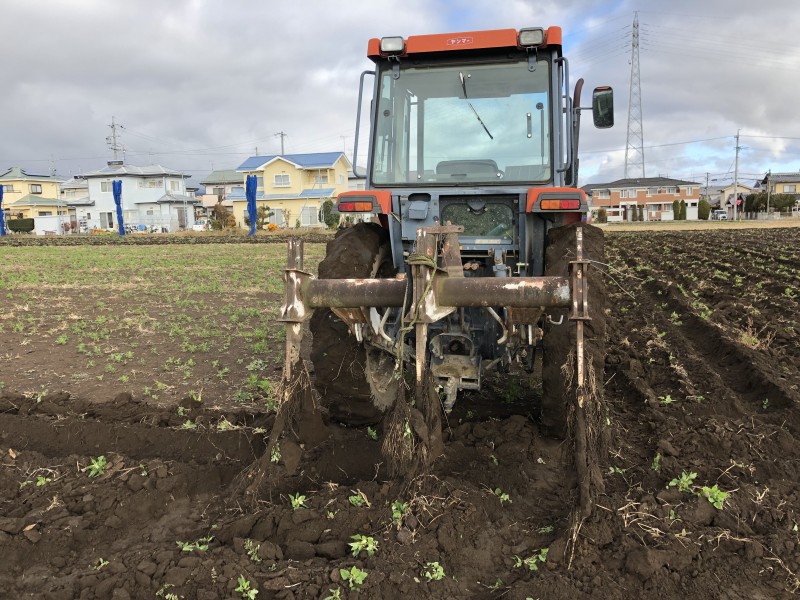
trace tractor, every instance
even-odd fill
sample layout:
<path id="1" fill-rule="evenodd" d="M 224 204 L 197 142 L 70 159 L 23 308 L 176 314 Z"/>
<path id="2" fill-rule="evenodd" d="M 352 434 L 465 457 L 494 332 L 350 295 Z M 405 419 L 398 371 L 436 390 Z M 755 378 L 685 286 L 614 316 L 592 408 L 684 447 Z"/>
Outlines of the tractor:
<path id="1" fill-rule="evenodd" d="M 285 276 L 286 292 L 281 318 L 287 325 L 284 389 L 296 394 L 298 378 L 305 372 L 302 343 L 309 329 L 313 383 L 332 419 L 351 424 L 375 423 L 399 406 L 404 417 L 396 440 L 412 431 L 436 454 L 436 428 L 466 390 L 478 390 L 489 373 L 533 373 L 536 355 L 541 356 L 542 398 L 536 409 L 547 432 L 562 437 L 574 429 L 581 437 L 581 412 L 602 393 L 604 319 L 603 282 L 592 265 L 603 262 L 603 232 L 587 223 L 587 195 L 577 187 L 581 79 L 570 96 L 568 60 L 562 56 L 562 29 L 547 27 L 370 39 L 367 51 L 376 68 L 361 73 L 353 165 L 356 174 L 365 178 L 365 189 L 339 194 L 334 209 L 351 224 L 330 241 L 316 276 L 303 269 L 303 241 L 291 239 Z M 600 86 L 593 91 L 591 110 L 596 128 L 613 126 L 613 90 Z M 364 174 L 358 171 L 358 130 L 369 89 L 369 146 Z M 415 392 L 409 401 L 404 390 Z"/>

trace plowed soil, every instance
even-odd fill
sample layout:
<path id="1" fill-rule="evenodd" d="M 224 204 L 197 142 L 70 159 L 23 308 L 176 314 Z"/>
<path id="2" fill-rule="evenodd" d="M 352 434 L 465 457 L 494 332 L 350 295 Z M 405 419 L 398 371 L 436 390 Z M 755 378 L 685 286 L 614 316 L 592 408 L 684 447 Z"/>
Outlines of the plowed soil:
<path id="1" fill-rule="evenodd" d="M 248 598 L 247 581 L 259 598 L 359 598 L 614 598 L 783 598 L 800 590 L 800 416 L 800 229 L 623 233 L 606 236 L 607 335 L 604 380 L 610 454 L 601 458 L 606 489 L 578 530 L 570 519 L 577 493 L 568 444 L 543 436 L 537 421 L 541 390 L 527 381 L 497 377 L 483 392 L 462 398 L 446 423 L 446 455 L 431 472 L 409 481 L 388 477 L 380 456 L 381 431 L 330 425 L 326 441 L 302 447 L 287 435 L 270 464 L 268 489 L 254 501 L 244 493 L 274 417 L 267 404 L 234 402 L 225 386 L 209 386 L 201 401 L 164 390 L 157 399 L 138 390 L 167 375 L 137 368 L 137 387 L 127 391 L 119 380 L 106 391 L 92 371 L 91 386 L 68 376 L 84 367 L 74 349 L 58 344 L 42 320 L 42 338 L 20 345 L 29 336 L 4 323 L 0 345 L 0 598 L 183 598 L 187 599 Z M 352 535 L 372 536 L 378 545 L 373 555 L 350 551 Z M 2 296 L 16 307 L 30 290 L 7 279 Z M 161 357 L 180 354 L 181 342 L 166 335 L 158 339 Z M 339 571 L 357 566 L 368 576 L 352 590 Z M 104 304 L 123 310 L 132 300 L 109 292 Z M 19 257 L 0 264 L 0 272 L 27 268 Z M 260 324 L 276 331 L 275 311 L 264 311 Z M 248 291 L 258 302 L 276 302 L 273 292 Z M 439 563 L 445 576 L 429 579 L 430 563 Z M 269 368 L 280 359 L 278 346 L 270 345 Z M 399 500 L 407 505 L 395 519 L 390 505 Z M 304 506 L 293 509 L 290 497 L 304 496 Z M 102 273 L 90 285 L 102 291 Z M 107 464 L 91 471 L 100 455 Z M 248 246 L 254 257 L 265 247 Z"/>

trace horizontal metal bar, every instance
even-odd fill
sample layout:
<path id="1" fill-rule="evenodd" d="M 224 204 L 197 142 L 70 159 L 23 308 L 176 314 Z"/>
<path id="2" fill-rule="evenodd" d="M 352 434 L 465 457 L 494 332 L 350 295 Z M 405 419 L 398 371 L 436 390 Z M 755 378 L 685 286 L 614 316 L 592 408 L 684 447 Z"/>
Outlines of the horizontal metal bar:
<path id="1" fill-rule="evenodd" d="M 518 307 L 522 308 L 545 307 L 570 307 L 571 298 L 568 277 L 531 277 L 527 278 L 470 277 L 466 278 L 441 278 L 433 280 L 437 303 L 441 306 L 470 307 Z"/>
<path id="2" fill-rule="evenodd" d="M 521 308 L 546 307 L 569 307 L 571 299 L 568 277 L 499 278 L 491 277 L 484 278 L 470 277 L 466 278 L 441 276 L 435 278 L 432 291 L 439 306 L 454 307 L 517 307 Z M 406 281 L 393 279 L 316 279 L 304 282 L 302 293 L 306 305 L 312 308 L 326 307 L 345 308 L 368 307 L 402 307 L 406 289 Z"/>
<path id="3" fill-rule="evenodd" d="M 403 305 L 406 288 L 406 281 L 393 279 L 314 279 L 305 283 L 302 295 L 307 305 L 312 308 L 326 307 L 345 308 L 372 307 L 399 307 Z"/>

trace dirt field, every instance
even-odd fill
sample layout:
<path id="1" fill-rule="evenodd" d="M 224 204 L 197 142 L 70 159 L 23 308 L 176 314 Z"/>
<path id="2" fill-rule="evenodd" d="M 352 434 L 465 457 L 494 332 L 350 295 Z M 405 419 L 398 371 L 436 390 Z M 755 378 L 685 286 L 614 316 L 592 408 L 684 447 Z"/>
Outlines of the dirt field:
<path id="1" fill-rule="evenodd" d="M 278 245 L 51 247 L 0 247 L 0 598 L 197 598 L 326 598 L 571 598 L 783 598 L 800 590 L 800 416 L 800 228 L 685 232 L 607 233 L 608 288 L 605 396 L 612 452 L 601 458 L 606 490 L 572 543 L 569 517 L 576 486 L 566 445 L 542 436 L 535 420 L 541 389 L 516 380 L 495 379 L 484 392 L 459 401 L 446 427 L 447 453 L 432 473 L 409 481 L 388 478 L 380 457 L 380 429 L 331 427 L 325 442 L 301 447 L 285 437 L 271 463 L 268 492 L 254 500 L 246 495 L 253 461 L 262 454 L 274 414 L 272 399 L 282 357 L 282 329 L 275 321 L 285 249 Z M 372 539 L 371 554 L 350 548 L 356 534 Z M 367 575 L 360 585 L 342 578 L 342 569 Z M 306 245 L 312 263 L 322 258 L 323 244 Z"/>

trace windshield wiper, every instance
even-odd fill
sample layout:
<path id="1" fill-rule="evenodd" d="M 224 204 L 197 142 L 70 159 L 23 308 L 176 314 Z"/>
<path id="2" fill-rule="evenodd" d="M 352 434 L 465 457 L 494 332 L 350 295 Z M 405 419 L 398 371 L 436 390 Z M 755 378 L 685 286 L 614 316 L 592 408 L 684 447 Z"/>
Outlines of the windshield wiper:
<path id="1" fill-rule="evenodd" d="M 475 115 L 477 119 L 487 134 L 492 140 L 494 139 L 492 135 L 485 124 L 472 104 L 468 97 L 466 86 L 466 79 L 464 76 L 463 72 L 459 72 L 460 81 L 464 95 L 464 98 L 467 99 L 469 106 Z"/>

